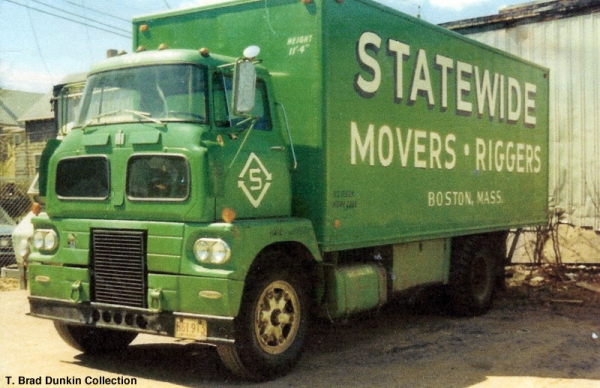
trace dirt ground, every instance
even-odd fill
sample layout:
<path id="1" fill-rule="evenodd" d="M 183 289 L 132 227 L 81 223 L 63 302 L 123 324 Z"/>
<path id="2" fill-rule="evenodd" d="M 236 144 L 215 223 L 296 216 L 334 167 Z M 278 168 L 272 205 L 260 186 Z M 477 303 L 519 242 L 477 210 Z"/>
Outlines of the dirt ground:
<path id="1" fill-rule="evenodd" d="M 0 281 L 0 333 L 0 386 L 19 386 L 18 377 L 41 378 L 42 386 L 103 386 L 98 379 L 103 377 L 135 380 L 135 384 L 117 386 L 156 387 L 258 386 L 271 387 L 498 387 L 600 387 L 600 266 L 574 266 L 555 271 L 550 267 L 539 269 L 520 265 L 507 270 L 507 289 L 499 293 L 493 310 L 481 317 L 458 318 L 444 314 L 426 293 L 390 305 L 380 310 L 351 318 L 344 322 L 315 322 L 307 348 L 298 366 L 289 374 L 277 380 L 260 384 L 248 384 L 235 378 L 222 366 L 214 349 L 172 339 L 142 335 L 123 353 L 93 357 L 84 355 L 64 344 L 55 332 L 51 322 L 27 316 L 27 291 L 18 290 L 17 282 Z M 73 378 L 72 383 L 58 384 L 60 378 Z"/>

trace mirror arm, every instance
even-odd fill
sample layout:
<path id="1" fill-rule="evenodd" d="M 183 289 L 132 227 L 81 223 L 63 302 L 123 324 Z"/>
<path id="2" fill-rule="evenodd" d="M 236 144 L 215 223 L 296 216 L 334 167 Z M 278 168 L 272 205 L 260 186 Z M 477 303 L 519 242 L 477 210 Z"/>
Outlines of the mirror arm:
<path id="1" fill-rule="evenodd" d="M 229 169 L 231 169 L 240 153 L 242 150 L 249 136 L 252 131 L 257 120 L 255 120 L 248 129 L 248 130 L 237 151 L 229 166 Z"/>

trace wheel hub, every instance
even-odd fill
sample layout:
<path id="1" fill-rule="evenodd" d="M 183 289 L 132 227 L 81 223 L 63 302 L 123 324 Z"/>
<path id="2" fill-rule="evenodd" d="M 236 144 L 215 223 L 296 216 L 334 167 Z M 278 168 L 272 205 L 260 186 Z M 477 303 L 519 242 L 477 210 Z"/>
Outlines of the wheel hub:
<path id="1" fill-rule="evenodd" d="M 266 352 L 272 354 L 279 354 L 286 350 L 293 342 L 298 331 L 299 323 L 299 299 L 294 289 L 289 283 L 282 281 L 276 281 L 268 286 L 262 294 L 257 306 L 255 324 L 255 329 L 260 347 Z"/>

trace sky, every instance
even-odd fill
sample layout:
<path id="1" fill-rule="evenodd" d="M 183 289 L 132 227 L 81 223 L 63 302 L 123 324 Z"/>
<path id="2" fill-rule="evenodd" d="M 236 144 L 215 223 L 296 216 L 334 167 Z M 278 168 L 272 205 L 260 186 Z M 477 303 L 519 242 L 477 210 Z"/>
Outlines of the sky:
<path id="1" fill-rule="evenodd" d="M 206 4 L 224 0 L 0 0 L 0 88 L 41 93 L 47 93 L 68 74 L 88 71 L 92 63 L 105 59 L 108 48 L 131 52 L 131 21 L 132 17 Z M 435 24 L 452 21 L 496 14 L 501 7 L 527 2 L 527 0 L 375 0 L 414 16 L 420 14 L 422 19 Z"/>

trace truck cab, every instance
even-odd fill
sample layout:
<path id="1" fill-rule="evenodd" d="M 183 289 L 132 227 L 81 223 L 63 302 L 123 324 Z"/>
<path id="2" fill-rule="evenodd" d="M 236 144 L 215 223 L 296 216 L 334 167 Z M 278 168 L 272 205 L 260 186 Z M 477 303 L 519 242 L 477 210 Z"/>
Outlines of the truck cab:
<path id="1" fill-rule="evenodd" d="M 90 74 L 81 106 L 81 112 L 75 126 L 77 133 L 54 154 L 51 169 L 57 171 L 54 182 L 48 182 L 56 187 L 56 195 L 49 198 L 52 209 L 57 209 L 56 215 L 66 211 L 71 214 L 84 210 L 97 216 L 130 219 L 162 220 L 183 217 L 182 221 L 211 222 L 220 220 L 224 208 L 233 209 L 239 218 L 290 216 L 290 200 L 289 163 L 279 131 L 274 131 L 271 116 L 274 109 L 270 104 L 267 73 L 263 70 L 256 84 L 256 101 L 252 110 L 242 118 L 230 111 L 232 96 L 234 58 L 220 58 L 190 50 L 169 50 L 139 53 L 109 60 Z M 102 155 L 117 153 L 121 158 L 110 161 Z M 87 157 L 81 157 L 81 144 Z"/>
<path id="2" fill-rule="evenodd" d="M 276 110 L 269 93 L 269 74 L 246 57 L 238 59 L 214 55 L 203 50 L 157 50 L 114 57 L 91 69 L 82 95 L 79 115 L 68 135 L 47 146 L 41 165 L 40 191 L 45 195 L 46 211 L 33 219 L 35 230 L 29 262 L 32 315 L 55 319 L 58 332 L 72 345 L 85 351 L 100 345 L 85 342 L 77 333 L 102 328 L 103 341 L 127 344 L 140 332 L 189 338 L 231 349 L 235 334 L 234 317 L 238 317 L 244 288 L 249 286 L 249 278 L 268 267 L 307 266 L 315 270 L 314 257 L 320 257 L 309 222 L 291 217 L 290 153 L 272 119 Z M 276 337 L 266 336 L 263 345 L 267 349 L 295 339 L 297 325 L 285 324 L 296 329 Z M 271 262 L 285 244 L 289 259 Z"/>

